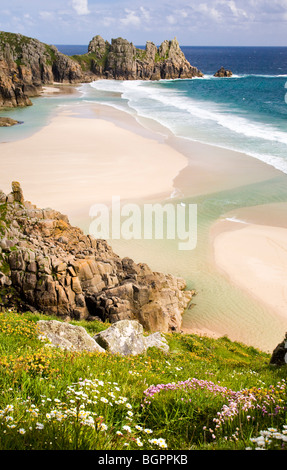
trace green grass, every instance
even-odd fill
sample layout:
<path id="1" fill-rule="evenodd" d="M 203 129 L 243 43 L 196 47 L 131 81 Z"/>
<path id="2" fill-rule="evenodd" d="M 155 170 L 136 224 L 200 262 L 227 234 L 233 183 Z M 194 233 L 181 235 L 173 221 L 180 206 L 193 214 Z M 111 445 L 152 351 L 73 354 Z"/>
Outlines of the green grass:
<path id="1" fill-rule="evenodd" d="M 107 46 L 106 49 L 105 53 L 102 58 L 99 58 L 96 53 L 91 52 L 86 54 L 78 55 L 74 55 L 70 58 L 79 63 L 83 71 L 88 71 L 92 70 L 95 65 L 98 66 L 105 68 L 109 52 Z"/>
<path id="2" fill-rule="evenodd" d="M 264 444 L 249 441 L 263 431 L 276 435 L 270 428 L 274 427 L 282 433 L 275 441 L 269 436 L 269 444 L 264 441 L 265 446 L 282 445 L 285 434 L 287 386 L 285 382 L 287 367 L 275 368 L 269 365 L 269 355 L 240 343 L 230 341 L 226 336 L 218 339 L 173 333 L 166 335 L 171 351 L 167 354 L 151 347 L 145 355 L 124 357 L 107 353 L 80 353 L 64 351 L 47 345 L 39 337 L 36 323 L 40 319 L 57 319 L 34 313 L 19 314 L 7 311 L 0 314 L 0 450 L 55 449 L 121 450 L 138 449 L 201 450 L 244 449 Z M 91 336 L 110 325 L 98 322 L 72 321 L 74 325 L 84 326 Z"/>

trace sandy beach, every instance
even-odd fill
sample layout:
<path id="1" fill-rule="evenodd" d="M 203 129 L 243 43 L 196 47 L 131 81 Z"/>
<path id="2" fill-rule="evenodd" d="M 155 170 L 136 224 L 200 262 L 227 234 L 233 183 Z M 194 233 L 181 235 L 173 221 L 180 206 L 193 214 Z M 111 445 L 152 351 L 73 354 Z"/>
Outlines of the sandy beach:
<path id="1" fill-rule="evenodd" d="M 287 220 L 282 216 L 287 209 L 286 203 L 240 209 L 237 213 L 237 218 L 228 217 L 224 220 L 219 221 L 213 226 L 211 231 L 212 237 L 214 261 L 217 267 L 228 277 L 230 281 L 246 291 L 259 302 L 265 304 L 271 312 L 285 320 L 287 325 Z"/>
<path id="2" fill-rule="evenodd" d="M 20 141 L 1 144 L 1 183 L 3 191 L 10 192 L 11 180 L 20 180 L 26 198 L 41 207 L 53 207 L 72 217 L 87 217 L 91 206 L 96 203 L 110 204 L 112 196 L 120 196 L 121 200 L 129 199 L 135 201 L 149 197 L 156 198 L 169 197 L 173 190 L 173 179 L 187 164 L 186 157 L 163 142 L 158 135 L 150 133 L 148 137 L 117 125 L 109 120 L 101 119 L 96 112 L 93 120 L 80 113 L 65 111 L 53 118 L 50 124 L 28 138 Z"/>
<path id="3" fill-rule="evenodd" d="M 107 106 L 87 104 L 75 107 L 66 107 L 55 115 L 49 123 L 31 136 L 22 140 L 1 144 L 1 189 L 9 193 L 12 180 L 21 182 L 26 198 L 40 207 L 54 207 L 68 215 L 75 224 L 87 217 L 91 206 L 97 203 L 111 204 L 112 196 L 120 196 L 122 201 L 128 200 L 134 203 L 148 199 L 161 201 L 170 198 L 175 189 L 184 196 L 196 196 L 268 179 L 277 175 L 278 171 L 257 160 L 239 153 L 189 141 L 185 142 L 172 136 L 168 130 L 157 125 L 154 129 L 136 121 L 133 116 Z M 43 89 L 49 96 L 63 91 L 55 86 Z"/>

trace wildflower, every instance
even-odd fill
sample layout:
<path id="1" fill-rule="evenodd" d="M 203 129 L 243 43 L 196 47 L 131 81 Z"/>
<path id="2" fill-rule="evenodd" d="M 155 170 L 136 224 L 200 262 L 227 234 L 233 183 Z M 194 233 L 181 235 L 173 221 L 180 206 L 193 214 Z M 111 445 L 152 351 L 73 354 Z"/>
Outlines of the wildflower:
<path id="1" fill-rule="evenodd" d="M 5 411 L 13 411 L 14 407 L 13 405 L 7 405 L 5 409 Z"/>
<path id="2" fill-rule="evenodd" d="M 158 441 L 158 443 L 159 447 L 163 448 L 167 448 L 167 445 L 164 439 L 163 438 L 159 438 Z"/>
<path id="3" fill-rule="evenodd" d="M 101 423 L 100 426 L 100 430 L 105 431 L 108 429 L 107 425 L 105 423 Z"/>
<path id="4" fill-rule="evenodd" d="M 44 427 L 45 426 L 41 423 L 36 423 L 36 429 L 42 430 Z"/>
<path id="5" fill-rule="evenodd" d="M 126 425 L 124 425 L 123 428 L 123 430 L 125 430 L 130 433 L 131 433 L 131 429 L 130 426 Z"/>
<path id="6" fill-rule="evenodd" d="M 18 432 L 23 435 L 23 433 L 24 435 L 26 431 L 24 430 L 26 429 L 20 428 Z"/>

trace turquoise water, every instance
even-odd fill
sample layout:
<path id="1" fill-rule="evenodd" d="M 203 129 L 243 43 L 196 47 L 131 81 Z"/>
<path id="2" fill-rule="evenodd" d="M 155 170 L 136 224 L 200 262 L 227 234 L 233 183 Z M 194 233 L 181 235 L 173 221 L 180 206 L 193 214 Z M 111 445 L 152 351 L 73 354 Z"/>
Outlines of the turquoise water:
<path id="1" fill-rule="evenodd" d="M 137 116 L 151 119 L 165 126 L 174 134 L 185 138 L 244 152 L 265 162 L 287 174 L 287 107 L 285 95 L 287 94 L 287 48 L 221 47 L 182 47 L 188 60 L 204 72 L 204 78 L 188 80 L 171 80 L 154 82 L 142 81 L 113 81 L 101 80 L 79 87 L 81 92 L 80 96 L 50 97 L 33 100 L 34 107 L 9 111 L 10 116 L 25 123 L 8 130 L 0 129 L 0 142 L 22 138 L 38 129 L 49 120 L 55 109 L 70 104 L 74 106 L 82 102 L 100 102 L 123 110 Z M 87 46 L 58 46 L 61 52 L 68 54 L 87 52 Z M 214 78 L 213 73 L 222 65 L 231 69 L 234 74 L 231 78 Z"/>
<path id="2" fill-rule="evenodd" d="M 98 81 L 82 88 L 86 100 L 98 100 L 101 92 L 104 102 L 142 117 L 153 119 L 166 127 L 175 135 L 189 139 L 243 152 L 259 159 L 287 173 L 287 106 L 285 99 L 287 77 L 244 75 L 225 79 L 208 76 L 202 79 L 161 81 L 157 82 L 116 82 Z M 120 93 L 121 99 L 117 98 L 111 93 Z"/>

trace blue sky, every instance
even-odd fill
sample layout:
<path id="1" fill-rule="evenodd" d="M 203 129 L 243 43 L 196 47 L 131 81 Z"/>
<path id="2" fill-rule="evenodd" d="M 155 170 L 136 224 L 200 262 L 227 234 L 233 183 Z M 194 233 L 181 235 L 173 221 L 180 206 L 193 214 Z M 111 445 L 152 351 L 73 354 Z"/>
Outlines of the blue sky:
<path id="1" fill-rule="evenodd" d="M 19 33 L 36 38 L 49 44 L 88 44 L 92 37 L 99 34 L 109 41 L 113 38 L 121 36 L 138 45 L 144 45 L 148 39 L 158 44 L 165 39 L 171 39 L 176 36 L 181 45 L 223 45 L 246 46 L 250 45 L 275 46 L 287 46 L 287 0 L 139 0 L 132 1 L 120 0 L 24 0 L 0 0 L 2 4 L 0 18 L 0 30 Z"/>

